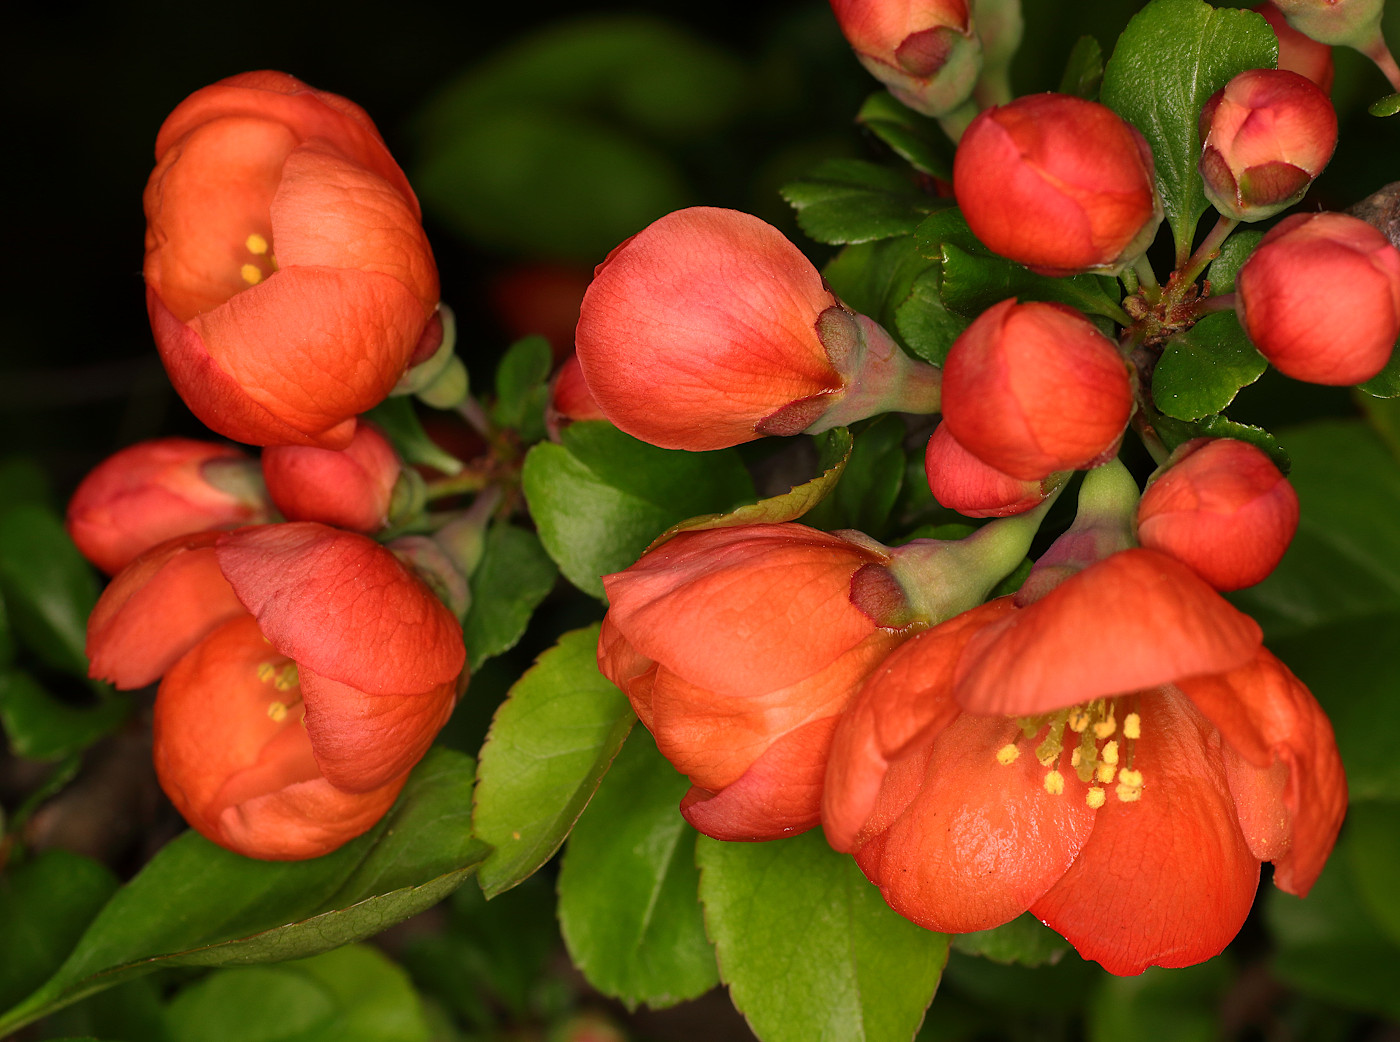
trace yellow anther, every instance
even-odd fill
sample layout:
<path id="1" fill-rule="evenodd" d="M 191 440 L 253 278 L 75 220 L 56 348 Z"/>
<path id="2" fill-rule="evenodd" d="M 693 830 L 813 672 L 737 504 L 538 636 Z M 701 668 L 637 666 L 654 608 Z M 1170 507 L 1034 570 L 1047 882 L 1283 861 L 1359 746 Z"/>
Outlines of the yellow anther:
<path id="1" fill-rule="evenodd" d="M 1104 763 L 1116 765 L 1119 761 L 1119 754 L 1118 743 L 1115 741 L 1109 741 L 1103 747 L 1101 751 L 1101 758 Z"/>
<path id="2" fill-rule="evenodd" d="M 249 235 L 245 241 L 245 245 L 248 251 L 256 255 L 262 255 L 268 252 L 269 246 L 268 240 L 258 233 L 254 233 Z"/>
<path id="3" fill-rule="evenodd" d="M 299 685 L 299 676 L 296 662 L 289 662 L 276 671 L 276 676 L 272 679 L 272 684 L 276 690 L 285 692 L 291 690 Z"/>
<path id="4" fill-rule="evenodd" d="M 1135 713 L 1130 713 L 1125 717 L 1124 724 L 1124 736 L 1128 739 L 1136 740 L 1141 737 L 1141 723 L 1139 714 Z"/>
<path id="5" fill-rule="evenodd" d="M 1004 766 L 1008 766 L 1016 761 L 1019 756 L 1019 749 L 1014 743 L 1008 743 L 999 749 L 996 754 L 996 758 L 999 763 Z"/>
<path id="6" fill-rule="evenodd" d="M 240 272 L 242 279 L 250 285 L 256 285 L 262 280 L 263 276 L 262 271 L 255 265 L 250 263 L 242 265 Z"/>
<path id="7" fill-rule="evenodd" d="M 1116 721 L 1111 717 L 1106 720 L 1100 722 L 1094 725 L 1094 729 L 1095 737 L 1099 739 L 1107 738 L 1113 735 L 1116 730 Z"/>
<path id="8" fill-rule="evenodd" d="M 1077 768 L 1080 766 L 1082 759 L 1082 748 L 1077 747 L 1072 750 L 1071 761 L 1071 766 Z"/>
<path id="9" fill-rule="evenodd" d="M 279 701 L 273 701 L 268 704 L 267 709 L 267 715 L 272 721 L 280 723 L 286 717 L 288 710 L 287 706 L 283 703 Z"/>
<path id="10" fill-rule="evenodd" d="M 1075 707 L 1070 713 L 1068 720 L 1068 725 L 1071 730 L 1076 733 L 1082 733 L 1089 727 L 1090 717 L 1088 711 L 1082 707 Z"/>
<path id="11" fill-rule="evenodd" d="M 1115 793 L 1119 801 L 1124 802 L 1135 802 L 1140 799 L 1142 792 L 1141 788 L 1120 784 L 1115 788 Z"/>
<path id="12" fill-rule="evenodd" d="M 276 667 L 270 662 L 262 662 L 256 668 L 256 675 L 258 680 L 263 683 L 269 683 L 273 682 L 276 674 Z"/>
<path id="13" fill-rule="evenodd" d="M 1063 793 L 1064 789 L 1064 779 L 1061 773 L 1057 770 L 1052 770 L 1046 774 L 1044 781 L 1044 786 L 1047 792 L 1052 795 L 1059 795 Z"/>
<path id="14" fill-rule="evenodd" d="M 1098 787 L 1091 787 L 1086 794 L 1086 802 L 1089 807 L 1093 809 L 1097 809 L 1103 806 L 1106 801 L 1106 795 L 1103 789 Z"/>
<path id="15" fill-rule="evenodd" d="M 1140 788 L 1143 783 L 1143 777 L 1140 771 L 1128 769 L 1121 770 L 1118 776 L 1121 784 Z"/>
<path id="16" fill-rule="evenodd" d="M 1142 791 L 1143 777 L 1140 771 L 1129 769 L 1124 769 L 1118 772 L 1119 783 L 1114 792 L 1121 802 L 1134 802 L 1140 799 Z"/>
<path id="17" fill-rule="evenodd" d="M 1101 763 L 1097 768 L 1095 776 L 1099 782 L 1106 784 L 1113 782 L 1116 771 L 1116 767 L 1108 763 Z"/>

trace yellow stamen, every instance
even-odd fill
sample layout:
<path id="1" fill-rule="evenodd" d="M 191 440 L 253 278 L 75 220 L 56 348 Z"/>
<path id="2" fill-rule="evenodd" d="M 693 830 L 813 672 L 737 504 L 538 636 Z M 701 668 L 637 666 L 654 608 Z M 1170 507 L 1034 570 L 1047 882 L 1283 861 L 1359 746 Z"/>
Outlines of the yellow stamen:
<path id="1" fill-rule="evenodd" d="M 275 676 L 276 669 L 271 662 L 261 662 L 256 668 L 255 674 L 260 682 L 265 683 L 272 683 Z"/>
<path id="2" fill-rule="evenodd" d="M 997 761 L 1004 766 L 1008 766 L 1016 761 L 1019 756 L 1019 749 L 1014 743 L 1008 743 L 999 749 L 996 754 Z"/>
<path id="3" fill-rule="evenodd" d="M 257 233 L 254 233 L 249 235 L 245 241 L 245 245 L 248 251 L 256 255 L 262 255 L 268 252 L 269 244 L 265 237 Z"/>
<path id="4" fill-rule="evenodd" d="M 1124 724 L 1124 736 L 1128 739 L 1135 740 L 1141 737 L 1140 716 L 1136 713 L 1130 713 L 1125 717 Z"/>
<path id="5" fill-rule="evenodd" d="M 1101 763 L 1098 767 L 1095 775 L 1098 781 L 1105 784 L 1112 783 L 1116 772 L 1115 766 L 1108 763 Z"/>
<path id="6" fill-rule="evenodd" d="M 1143 777 L 1140 771 L 1125 769 L 1118 774 L 1119 783 L 1114 791 L 1118 799 L 1123 802 L 1136 802 L 1141 798 Z"/>
<path id="7" fill-rule="evenodd" d="M 1115 741 L 1109 741 L 1104 746 L 1101 753 L 1101 757 L 1104 763 L 1115 765 L 1119 762 L 1119 754 L 1118 743 Z"/>
<path id="8" fill-rule="evenodd" d="M 1052 795 L 1059 795 L 1063 793 L 1064 789 L 1064 779 L 1061 773 L 1057 770 L 1052 770 L 1046 774 L 1044 781 L 1044 786 L 1047 792 Z"/>
<path id="9" fill-rule="evenodd" d="M 262 281 L 263 275 L 261 269 L 250 263 L 242 265 L 240 272 L 242 279 L 250 285 L 255 285 Z"/>
<path id="10" fill-rule="evenodd" d="M 1094 787 L 1089 789 L 1086 795 L 1086 802 L 1089 807 L 1093 809 L 1097 809 L 1103 806 L 1106 800 L 1106 795 L 1103 789 L 1098 787 Z"/>
<path id="11" fill-rule="evenodd" d="M 1082 759 L 1082 749 L 1077 747 L 1072 750 L 1071 761 L 1071 766 L 1077 768 L 1080 766 Z"/>
<path id="12" fill-rule="evenodd" d="M 1084 707 L 1075 707 L 1070 713 L 1068 720 L 1068 725 L 1073 732 L 1078 733 L 1082 733 L 1089 727 L 1090 717 L 1089 713 Z"/>
<path id="13" fill-rule="evenodd" d="M 1119 772 L 1120 783 L 1135 787 L 1141 787 L 1143 783 L 1143 776 L 1140 771 L 1128 769 L 1125 769 Z"/>
<path id="14" fill-rule="evenodd" d="M 286 717 L 288 710 L 287 706 L 283 703 L 279 701 L 273 701 L 268 704 L 267 709 L 267 715 L 272 721 L 280 723 Z"/>

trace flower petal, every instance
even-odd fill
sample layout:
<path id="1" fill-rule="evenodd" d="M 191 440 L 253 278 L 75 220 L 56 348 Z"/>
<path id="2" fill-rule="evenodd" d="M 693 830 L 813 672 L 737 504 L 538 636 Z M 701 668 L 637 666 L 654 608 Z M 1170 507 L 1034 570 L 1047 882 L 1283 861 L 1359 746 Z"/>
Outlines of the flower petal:
<path id="1" fill-rule="evenodd" d="M 1250 910 L 1257 887 L 1259 866 L 1241 835 L 1215 729 L 1187 700 L 1167 690 L 1143 693 L 1141 715 L 1147 729 L 1136 743 L 1131 767 L 1143 775 L 1140 798 L 1126 803 L 1111 791 L 1095 822 L 1092 835 L 1062 879 L 1030 907 L 1031 912 L 1062 935 L 1087 959 L 1098 961 L 1112 974 L 1135 975 L 1153 965 L 1182 968 L 1217 955 L 1237 934 Z"/>
<path id="2" fill-rule="evenodd" d="M 1197 675 L 1223 672 L 1249 663 L 1263 641 L 1258 623 L 1230 605 L 1184 564 L 1152 551 L 1134 548 L 1111 556 L 1070 577 L 1038 601 L 984 630 L 972 639 L 959 665 L 954 695 L 969 712 L 1016 716 L 1037 714 L 1104 697 L 1145 689 Z"/>

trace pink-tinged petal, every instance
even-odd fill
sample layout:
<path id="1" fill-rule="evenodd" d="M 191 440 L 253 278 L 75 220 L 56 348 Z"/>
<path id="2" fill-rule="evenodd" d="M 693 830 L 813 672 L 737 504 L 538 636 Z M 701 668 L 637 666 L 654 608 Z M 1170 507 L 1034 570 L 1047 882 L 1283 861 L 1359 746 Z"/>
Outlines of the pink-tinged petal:
<path id="1" fill-rule="evenodd" d="M 893 60 L 895 50 L 912 34 L 937 26 L 948 26 L 964 31 L 969 29 L 970 17 L 966 0 L 901 0 L 897 2 L 870 3 L 863 0 L 832 0 L 831 6 L 843 33 L 853 49 L 872 55 L 883 55 L 888 60 Z"/>
<path id="2" fill-rule="evenodd" d="M 605 615 L 600 632 L 598 662 L 600 672 L 626 694 L 643 725 L 652 731 L 652 690 L 658 667 L 654 661 L 638 653 L 615 626 L 610 615 Z"/>
<path id="3" fill-rule="evenodd" d="M 296 783 L 226 808 L 219 817 L 215 842 L 243 855 L 269 860 L 300 860 L 327 854 L 376 825 L 392 805 L 409 777 L 405 773 L 372 792 L 350 793 L 338 789 L 322 778 Z"/>
<path id="4" fill-rule="evenodd" d="M 881 560 L 875 553 L 832 535 L 792 523 L 682 533 L 648 554 L 627 570 L 603 578 L 610 604 L 609 617 L 637 652 L 656 661 L 691 683 L 718 693 L 745 694 L 785 688 L 820 670 L 868 637 L 875 624 L 850 603 L 850 578 L 861 565 Z"/>
<path id="5" fill-rule="evenodd" d="M 431 249 L 413 206 L 394 186 L 372 171 L 351 162 L 319 140 L 293 150 L 283 165 L 281 181 L 271 202 L 271 224 L 278 263 L 283 269 L 301 266 L 351 269 L 388 275 L 403 285 L 422 304 L 424 324 L 439 300 L 438 276 Z"/>
<path id="6" fill-rule="evenodd" d="M 456 683 L 453 678 L 425 692 L 406 694 L 369 694 L 358 688 L 329 679 L 302 664 L 299 669 L 301 689 L 306 708 L 306 728 L 319 770 L 332 785 L 347 792 L 365 793 L 386 785 L 412 768 L 420 760 L 450 716 L 455 703 Z"/>
<path id="7" fill-rule="evenodd" d="M 1010 598 L 999 598 L 913 637 L 892 653 L 868 679 L 840 720 L 829 756 L 822 812 L 823 827 L 829 844 L 840 852 L 853 852 L 857 846 L 856 839 L 873 814 L 892 762 L 904 756 L 914 742 L 927 743 L 961 712 L 951 696 L 954 667 L 965 644 L 979 628 L 1013 610 Z"/>
<path id="8" fill-rule="evenodd" d="M 175 538 L 152 548 L 121 571 L 101 595 L 88 620 L 86 651 L 90 661 L 89 676 L 107 680 L 122 689 L 140 688 L 155 681 L 200 640 L 227 621 L 247 613 L 220 571 L 213 547 L 219 533 L 208 532 Z"/>
<path id="9" fill-rule="evenodd" d="M 878 881 L 885 899 L 896 912 L 931 930 L 965 932 L 995 927 L 1022 913 L 1061 878 L 1094 828 L 1095 813 L 1086 803 L 1087 786 L 1072 772 L 1065 772 L 1063 791 L 1051 795 L 1044 784 L 1047 772 L 1031 755 L 1022 755 L 1008 765 L 998 761 L 997 751 L 1022 737 L 1016 721 L 963 714 L 937 735 L 928 748 L 907 754 L 912 761 L 925 763 L 917 792 L 881 834 L 883 841 L 874 851 L 856 850 L 857 861 L 871 878 Z M 880 814 L 889 816 L 890 808 L 880 807 Z"/>
<path id="10" fill-rule="evenodd" d="M 1002 517 L 1022 513 L 1038 505 L 1045 497 L 1043 482 L 1017 479 L 983 462 L 958 443 L 946 424 L 940 424 L 928 442 L 925 457 L 925 469 L 930 489 L 939 504 L 970 517 Z"/>
<path id="11" fill-rule="evenodd" d="M 238 384 L 253 402 L 311 440 L 380 403 L 404 371 L 427 320 L 423 306 L 401 281 L 381 273 L 316 267 L 285 268 L 231 298 L 215 309 L 192 318 L 190 324 L 213 363 Z"/>
<path id="12" fill-rule="evenodd" d="M 969 712 L 1015 716 L 1037 714 L 1104 697 L 1175 682 L 1187 677 L 1222 672 L 1247 664 L 1261 645 L 1263 635 L 1256 621 L 1230 605 L 1182 563 L 1150 550 L 1132 549 L 1111 556 L 1069 578 L 1038 601 L 983 630 L 969 643 L 958 669 L 955 696 Z"/>
<path id="13" fill-rule="evenodd" d="M 308 433 L 292 426 L 274 411 L 254 400 L 210 355 L 200 334 L 188 325 L 178 320 L 163 303 L 155 287 L 148 285 L 146 294 L 148 311 L 156 344 L 172 384 L 194 414 L 210 428 L 232 439 L 249 444 L 315 445 L 329 449 L 344 449 L 352 439 L 356 422 L 353 416 L 319 431 Z"/>
<path id="14" fill-rule="evenodd" d="M 1134 975 L 1153 965 L 1182 968 L 1217 955 L 1236 935 L 1249 912 L 1257 888 L 1259 864 L 1241 836 L 1215 729 L 1188 701 L 1175 694 L 1154 691 L 1141 696 L 1142 737 L 1134 745 L 1131 767 L 1143 775 L 1139 799 L 1124 802 L 1111 788 L 1097 815 L 1091 836 L 1064 877 L 1029 909 L 1071 943 L 1083 957 L 1100 962 L 1111 974 Z"/>
<path id="15" fill-rule="evenodd" d="M 339 451 L 307 446 L 270 446 L 262 452 L 262 472 L 268 494 L 288 521 L 316 521 L 368 534 L 386 526 L 395 488 L 402 471 L 402 464 L 387 438 L 369 422 L 358 422 L 350 445 Z"/>
<path id="16" fill-rule="evenodd" d="M 836 720 L 872 669 L 876 668 L 903 637 L 879 629 L 828 666 L 786 688 L 729 696 L 691 684 L 663 667 L 656 671 L 651 691 L 651 728 L 663 755 L 698 786 L 714 791 L 735 783 L 778 737 L 817 720 Z M 821 767 L 825 769 L 826 751 L 821 750 Z"/>
<path id="17" fill-rule="evenodd" d="M 460 626 L 445 606 L 388 550 L 364 536 L 309 522 L 252 527 L 220 536 L 217 545 L 219 567 L 276 649 L 322 676 L 376 695 L 427 692 L 457 678 L 466 661 Z"/>
<path id="18" fill-rule="evenodd" d="M 1304 897 L 1319 875 L 1333 847 L 1347 806 L 1347 783 L 1329 720 L 1306 687 L 1273 655 L 1261 647 L 1252 663 L 1223 675 L 1182 680 L 1178 686 L 1220 731 L 1231 755 L 1225 760 L 1242 827 L 1257 857 L 1274 862 L 1276 886 Z"/>
<path id="19" fill-rule="evenodd" d="M 794 401 L 842 386 L 814 327 L 820 313 L 837 303 L 812 264 L 781 233 L 757 218 L 736 211 L 697 207 L 670 213 L 617 248 L 600 267 L 585 296 L 576 333 L 577 354 L 589 390 L 603 412 L 621 429 L 652 444 L 696 451 L 723 447 L 754 439 L 756 423 Z"/>
<path id="20" fill-rule="evenodd" d="M 837 720 L 836 716 L 819 719 L 788 732 L 771 745 L 738 779 L 717 793 L 694 786 L 681 801 L 681 814 L 698 830 L 714 838 L 731 841 L 755 841 L 775 839 L 805 831 L 819 824 L 827 752 Z"/>

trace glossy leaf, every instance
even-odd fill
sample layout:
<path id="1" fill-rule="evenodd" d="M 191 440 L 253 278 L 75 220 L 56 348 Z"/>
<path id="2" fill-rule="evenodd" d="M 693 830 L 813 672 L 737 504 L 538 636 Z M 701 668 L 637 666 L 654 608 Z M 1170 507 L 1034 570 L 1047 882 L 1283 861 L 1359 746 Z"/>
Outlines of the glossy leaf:
<path id="1" fill-rule="evenodd" d="M 834 244 L 863 243 L 912 233 L 926 214 L 945 205 L 921 190 L 903 173 L 862 160 L 852 159 L 828 159 L 801 178 L 781 187 L 781 195 L 796 211 L 798 224 L 806 234 L 817 241 Z"/>
<path id="2" fill-rule="evenodd" d="M 523 488 L 544 547 L 568 579 L 583 591 L 602 598 L 602 576 L 630 566 L 660 533 L 674 523 L 701 514 L 724 510 L 753 497 L 752 482 L 734 450 L 699 453 L 663 449 L 643 443 L 602 422 L 579 422 L 565 428 L 562 444 L 542 443 L 531 449 L 524 467 Z"/>
<path id="3" fill-rule="evenodd" d="M 883 535 L 904 480 L 905 454 L 903 443 L 907 433 L 904 423 L 898 416 L 886 415 L 864 426 L 855 437 L 848 470 L 833 492 L 807 515 L 806 523 L 827 530 L 850 528 L 862 531 L 878 539 Z"/>
<path id="4" fill-rule="evenodd" d="M 1271 433 L 1259 427 L 1236 422 L 1218 413 L 1200 420 L 1182 421 L 1166 415 L 1159 415 L 1154 418 L 1153 426 L 1169 451 L 1188 441 L 1201 437 L 1230 438 L 1247 442 L 1264 451 L 1285 476 L 1290 473 L 1291 458 L 1281 442 Z"/>
<path id="5" fill-rule="evenodd" d="M 1017 963 L 1028 966 L 1037 966 L 1058 961 L 1069 949 L 1068 942 L 1027 913 L 997 928 L 952 936 L 951 940 L 953 949 L 971 955 L 978 955 L 998 963 Z"/>
<path id="6" fill-rule="evenodd" d="M 947 954 L 948 936 L 921 929 L 891 911 L 851 859 L 828 848 L 818 829 L 793 838 L 765 843 L 725 843 L 701 837 L 696 848 L 707 932 L 715 943 L 722 975 L 734 1003 L 764 1042 L 881 1042 L 912 1038 L 936 989 Z"/>
<path id="7" fill-rule="evenodd" d="M 854 442 L 848 428 L 840 427 L 816 436 L 824 445 L 821 462 L 824 468 L 818 476 L 792 488 L 787 492 L 738 507 L 724 514 L 701 515 L 673 525 L 655 539 L 648 549 L 656 547 L 680 532 L 756 524 L 780 523 L 799 519 L 822 502 L 836 486 L 850 460 Z"/>
<path id="8" fill-rule="evenodd" d="M 470 580 L 471 604 L 463 627 L 470 668 L 474 671 L 487 659 L 513 648 L 524 634 L 534 611 L 554 586 L 558 571 L 534 533 L 505 522 L 492 524 L 486 534 L 483 555 Z"/>
<path id="9" fill-rule="evenodd" d="M 1198 420 L 1220 412 L 1232 402 L 1240 389 L 1252 383 L 1262 375 L 1268 363 L 1252 344 L 1232 311 L 1208 314 L 1189 330 L 1169 340 L 1154 371 L 1152 383 L 1153 402 L 1163 413 L 1181 420 Z"/>
<path id="10" fill-rule="evenodd" d="M 921 275 L 935 266 L 935 262 L 921 254 L 915 236 L 900 237 L 847 246 L 825 266 L 823 274 L 837 295 L 851 308 L 875 320 L 903 343 L 897 316 L 900 308 L 912 297 L 915 285 Z M 904 342 L 905 347 L 912 349 L 913 345 Z"/>
<path id="11" fill-rule="evenodd" d="M 1400 91 L 1385 96 L 1372 103 L 1368 108 L 1369 115 L 1379 117 L 1386 117 L 1400 114 Z"/>
<path id="12" fill-rule="evenodd" d="M 420 764 L 389 814 L 369 832 L 325 857 L 295 862 L 259 861 L 232 854 L 190 830 L 166 845 L 101 911 L 61 967 L 43 986 L 0 1019 L 0 1032 L 8 1031 L 94 991 L 165 966 L 277 961 L 327 950 L 363 938 L 424 910 L 458 886 L 488 850 L 464 827 L 474 764 L 464 755 L 437 748 Z"/>
<path id="13" fill-rule="evenodd" d="M 1225 240 L 1218 255 L 1206 269 L 1206 279 L 1210 283 L 1212 295 L 1218 295 L 1233 292 L 1238 272 L 1263 237 L 1264 232 L 1254 228 L 1243 228 L 1235 231 Z"/>
<path id="14" fill-rule="evenodd" d="M 857 114 L 855 121 L 866 129 L 919 172 L 951 183 L 952 177 L 951 152 L 946 137 L 936 121 L 913 111 L 898 101 L 886 90 L 870 94 Z"/>
<path id="15" fill-rule="evenodd" d="M 0 720 L 10 747 L 15 755 L 32 760 L 55 760 L 83 749 L 118 726 L 130 713 L 130 700 L 123 696 L 114 695 L 84 707 L 71 706 L 53 697 L 31 676 L 21 671 L 0 675 Z"/>
<path id="16" fill-rule="evenodd" d="M 903 343 L 918 357 L 934 365 L 942 365 L 952 344 L 969 323 L 967 318 L 948 309 L 942 298 L 942 270 L 935 266 L 923 271 L 911 284 L 907 298 L 895 308 L 895 329 Z"/>
<path id="17" fill-rule="evenodd" d="M 1094 37 L 1085 35 L 1079 38 L 1071 51 L 1058 88 L 1059 93 L 1068 94 L 1090 100 L 1096 100 L 1104 75 L 1104 60 L 1101 46 Z"/>
<path id="18" fill-rule="evenodd" d="M 1377 375 L 1359 385 L 1359 389 L 1367 394 L 1376 398 L 1389 399 L 1400 397 L 1400 342 L 1398 342 L 1386 364 Z"/>
<path id="19" fill-rule="evenodd" d="M 495 378 L 496 399 L 492 412 L 493 420 L 500 426 L 516 430 L 525 441 L 539 440 L 544 434 L 544 414 L 549 394 L 547 381 L 553 364 L 552 348 L 545 337 L 537 335 L 522 338 L 510 346 L 498 366 Z"/>
<path id="20" fill-rule="evenodd" d="M 644 1004 L 657 1009 L 699 996 L 719 983 L 714 951 L 705 933 L 697 892 L 699 876 L 695 865 L 696 832 L 682 817 L 677 806 L 690 785 L 658 752 L 653 739 L 640 727 L 631 735 L 568 840 L 558 880 L 560 926 L 572 960 L 594 987 L 632 1008 Z"/>
<path id="21" fill-rule="evenodd" d="M 1200 159 L 1199 114 L 1206 101 L 1240 71 L 1277 65 L 1278 42 L 1264 18 L 1249 11 L 1216 9 L 1201 0 L 1153 0 L 1127 24 L 1106 66 L 1100 99 L 1143 133 L 1153 153 L 1156 176 L 1166 217 L 1175 237 L 1179 257 L 1190 251 L 1197 222 L 1208 206 L 1197 167 Z"/>
<path id="22" fill-rule="evenodd" d="M 942 248 L 942 299 L 950 310 L 970 319 L 974 318 L 988 307 L 1012 297 L 1022 300 L 1054 301 L 1070 305 L 1088 313 L 1116 319 L 1121 313 L 1117 301 L 1107 293 L 1104 286 L 1112 281 L 1093 275 L 1080 275 L 1068 278 L 1053 278 L 1036 274 L 1010 260 L 992 255 L 969 253 L 953 243 L 943 243 Z"/>
<path id="23" fill-rule="evenodd" d="M 496 848 L 482 865 L 478 877 L 482 890 L 491 898 L 533 874 L 556 852 L 592 796 L 636 718 L 625 696 L 597 670 L 598 626 L 567 633 L 521 677 L 497 711 L 481 755 L 474 816 L 476 835 Z"/>
<path id="24" fill-rule="evenodd" d="M 0 589 L 14 634 L 50 666 L 76 676 L 86 677 L 88 665 L 84 650 L 87 618 L 97 598 L 97 582 L 92 570 L 68 537 L 58 516 L 47 507 L 33 503 L 23 503 L 0 512 Z"/>

